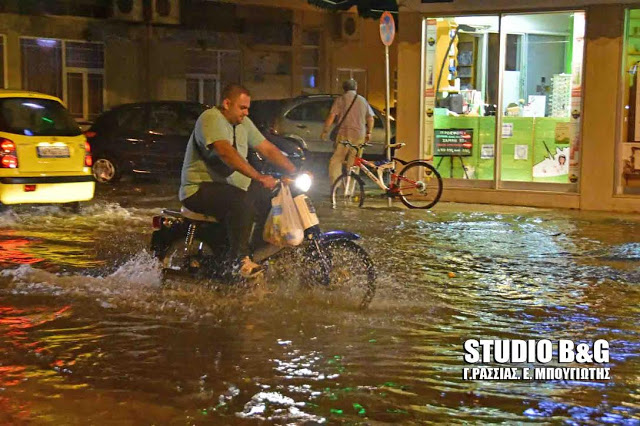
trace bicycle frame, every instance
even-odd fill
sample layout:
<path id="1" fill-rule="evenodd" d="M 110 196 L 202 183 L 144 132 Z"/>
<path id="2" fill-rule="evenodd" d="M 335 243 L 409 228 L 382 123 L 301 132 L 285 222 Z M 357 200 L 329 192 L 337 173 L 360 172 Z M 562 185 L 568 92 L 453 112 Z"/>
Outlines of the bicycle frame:
<path id="1" fill-rule="evenodd" d="M 393 171 L 395 168 L 395 164 L 393 161 L 379 166 L 358 156 L 356 156 L 354 160 L 354 164 L 351 168 L 350 171 L 356 172 L 357 170 L 361 170 L 379 187 L 384 191 L 388 191 L 390 189 L 384 184 L 383 173 L 386 169 L 392 171 L 392 180 L 397 179 L 397 175 Z M 372 173 L 369 168 L 375 169 L 377 173 L 377 176 Z M 347 186 L 350 184 L 350 177 L 348 177 Z"/>
<path id="2" fill-rule="evenodd" d="M 405 161 L 394 157 L 389 161 L 379 165 L 362 158 L 363 147 L 371 145 L 367 143 L 357 146 L 346 140 L 338 143 L 355 150 L 356 154 L 353 160 L 353 165 L 331 186 L 333 207 L 336 207 L 337 197 L 348 199 L 352 202 L 356 202 L 361 208 L 365 195 L 363 178 L 358 175 L 360 170 L 384 192 L 390 202 L 395 198 L 399 198 L 408 208 L 428 209 L 437 203 L 442 193 L 442 181 L 438 172 L 429 162 L 422 160 Z M 386 183 L 384 176 L 385 171 L 390 172 L 390 179 Z M 393 148 L 401 148 L 404 143 L 389 145 Z M 432 200 L 427 199 L 427 191 L 434 196 Z M 402 169 L 396 173 L 396 167 L 400 162 Z M 413 199 L 413 195 L 419 195 L 417 203 Z M 358 193 L 362 197 L 355 197 Z M 435 190 L 431 189 L 435 184 Z"/>
<path id="3" fill-rule="evenodd" d="M 364 149 L 364 146 L 357 147 L 349 143 L 350 148 L 356 150 L 356 154 L 353 165 L 349 170 L 357 175 L 360 170 L 367 176 L 382 190 L 391 195 L 397 194 L 400 190 L 401 181 L 409 184 L 414 188 L 417 182 L 395 173 L 396 163 L 398 162 L 405 166 L 413 161 L 407 162 L 394 157 L 388 162 L 379 166 L 370 161 L 366 160 L 362 157 Z M 351 175 L 349 172 L 345 186 L 345 196 L 351 196 L 353 191 L 351 179 Z M 390 187 L 386 186 L 384 182 L 383 175 L 385 170 L 391 171 L 390 182 Z M 376 170 L 377 176 L 370 170 L 370 169 Z"/>

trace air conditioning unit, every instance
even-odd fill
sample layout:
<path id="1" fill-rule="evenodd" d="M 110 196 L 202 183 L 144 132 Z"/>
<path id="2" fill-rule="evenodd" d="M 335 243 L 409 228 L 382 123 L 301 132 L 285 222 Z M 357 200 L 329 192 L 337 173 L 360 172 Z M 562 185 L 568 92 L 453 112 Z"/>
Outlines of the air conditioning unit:
<path id="1" fill-rule="evenodd" d="M 153 23 L 175 25 L 180 24 L 180 0 L 151 0 L 152 7 L 151 14 L 151 19 Z"/>
<path id="2" fill-rule="evenodd" d="M 339 22 L 340 26 L 339 31 L 339 38 L 343 40 L 358 40 L 360 37 L 360 18 L 356 14 L 348 13 L 343 13 L 339 15 Z"/>
<path id="3" fill-rule="evenodd" d="M 135 22 L 141 22 L 144 20 L 143 5 L 143 0 L 112 0 L 112 18 L 118 20 L 130 21 Z"/>

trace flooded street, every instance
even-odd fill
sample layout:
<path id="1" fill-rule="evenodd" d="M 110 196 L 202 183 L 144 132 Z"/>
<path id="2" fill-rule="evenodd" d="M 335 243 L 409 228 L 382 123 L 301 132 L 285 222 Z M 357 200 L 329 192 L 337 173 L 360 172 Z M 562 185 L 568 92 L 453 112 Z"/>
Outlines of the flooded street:
<path id="1" fill-rule="evenodd" d="M 367 200 L 365 209 L 331 210 L 326 196 L 313 195 L 323 230 L 344 229 L 360 234 L 378 269 L 377 292 L 369 309 L 361 311 L 291 284 L 286 274 L 257 291 L 238 289 L 215 290 L 189 282 L 162 283 L 159 265 L 149 253 L 152 217 L 163 207 L 178 207 L 176 182 L 127 182 L 115 187 L 99 187 L 96 198 L 77 215 L 54 207 L 19 207 L 0 213 L 0 424 L 128 425 L 255 424 L 265 421 L 277 424 L 413 424 L 508 423 L 640 424 L 640 216 L 608 213 L 441 203 L 429 212 L 386 207 L 382 200 Z M 463 381 L 463 342 L 468 339 L 565 339 L 588 342 L 603 338 L 610 342 L 610 380 Z M 290 273 L 302 265 L 289 264 Z"/>

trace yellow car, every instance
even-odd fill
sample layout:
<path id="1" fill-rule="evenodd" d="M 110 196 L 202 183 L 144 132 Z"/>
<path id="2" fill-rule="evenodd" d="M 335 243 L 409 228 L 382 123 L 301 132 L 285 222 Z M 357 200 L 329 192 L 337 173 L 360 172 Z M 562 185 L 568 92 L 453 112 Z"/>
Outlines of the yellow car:
<path id="1" fill-rule="evenodd" d="M 7 90 L 0 90 L 0 206 L 27 203 L 67 203 L 76 209 L 81 201 L 93 199 L 95 185 L 91 170 L 92 160 L 90 147 L 84 135 L 59 98 L 34 92 Z"/>

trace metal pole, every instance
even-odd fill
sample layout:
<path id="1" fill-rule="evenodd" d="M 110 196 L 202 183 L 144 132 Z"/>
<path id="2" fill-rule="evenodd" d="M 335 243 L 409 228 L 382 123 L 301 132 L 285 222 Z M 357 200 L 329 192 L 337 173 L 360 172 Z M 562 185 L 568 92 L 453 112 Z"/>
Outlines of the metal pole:
<path id="1" fill-rule="evenodd" d="M 386 87 L 386 124 L 385 128 L 386 152 L 386 157 L 389 162 L 391 159 L 391 151 L 389 147 L 391 134 L 390 136 L 390 75 L 389 46 L 385 44 L 385 65 Z"/>
<path id="2" fill-rule="evenodd" d="M 390 126 L 391 122 L 390 117 L 390 71 L 389 50 L 389 46 L 385 44 L 385 65 L 386 87 L 386 95 L 385 99 L 386 105 L 386 124 L 385 129 L 386 153 L 386 157 L 387 161 L 391 161 L 391 149 L 389 148 L 390 140 Z M 388 196 L 387 201 L 388 207 L 391 207 L 392 203 L 392 199 Z"/>

